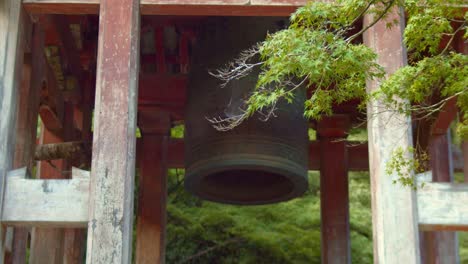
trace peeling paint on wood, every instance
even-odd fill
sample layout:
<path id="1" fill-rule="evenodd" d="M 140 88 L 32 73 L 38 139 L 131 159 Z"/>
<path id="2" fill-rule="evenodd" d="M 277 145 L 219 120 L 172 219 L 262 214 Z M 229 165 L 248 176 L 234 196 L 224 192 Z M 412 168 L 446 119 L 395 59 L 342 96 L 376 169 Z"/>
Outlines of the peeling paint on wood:
<path id="1" fill-rule="evenodd" d="M 2 215 L 2 222 L 7 225 L 20 226 L 51 227 L 55 228 L 60 227 L 86 227 L 88 216 L 89 184 L 89 172 L 75 168 L 72 169 L 73 178 L 68 180 L 62 179 L 31 179 L 27 175 L 27 168 L 22 168 L 8 172 L 7 184 L 9 186 L 5 192 L 4 205 Z"/>
<path id="2" fill-rule="evenodd" d="M 90 200 L 87 248 L 87 263 L 130 263 L 133 229 L 133 197 L 134 189 L 137 95 L 139 64 L 140 13 L 138 0 L 121 0 L 117 6 L 113 0 L 103 0 L 100 4 L 100 21 L 98 46 L 96 93 L 92 162 L 90 190 Z"/>
<path id="3" fill-rule="evenodd" d="M 22 13 L 21 1 L 12 0 L 4 0 L 0 2 L 0 111 L 1 115 L 0 122 L 0 206 L 4 201 L 4 191 L 6 183 L 7 172 L 12 169 L 13 164 L 16 120 L 16 113 L 17 107 L 19 86 L 21 82 L 21 68 L 23 65 L 23 59 L 26 39 L 25 34 L 26 31 L 24 22 L 25 18 Z M 0 239 L 0 263 L 3 263 L 5 250 L 3 239 Z M 6 229 L 0 224 L 0 237 L 4 238 Z"/>

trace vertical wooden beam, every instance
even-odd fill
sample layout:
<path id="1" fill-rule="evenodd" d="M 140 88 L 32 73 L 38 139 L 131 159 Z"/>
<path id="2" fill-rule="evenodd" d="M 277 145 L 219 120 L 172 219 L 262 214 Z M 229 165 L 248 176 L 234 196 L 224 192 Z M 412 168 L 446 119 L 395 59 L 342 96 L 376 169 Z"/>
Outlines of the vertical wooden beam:
<path id="1" fill-rule="evenodd" d="M 18 117 L 17 121 L 14 166 L 16 168 L 28 167 L 31 170 L 33 166 L 34 156 L 34 152 L 36 141 L 40 91 L 45 80 L 45 70 L 44 72 L 45 61 L 43 49 L 44 49 L 44 33 L 41 27 L 37 24 L 33 25 L 32 39 L 31 56 L 26 57 L 23 69 L 23 78 L 20 90 L 20 96 L 18 104 Z M 14 229 L 14 235 L 12 257 L 11 263 L 18 264 L 26 263 L 26 250 L 28 239 L 29 229 L 24 227 L 19 227 Z"/>
<path id="2" fill-rule="evenodd" d="M 150 134 L 143 134 L 141 140 L 139 160 L 140 168 L 138 209 L 137 218 L 136 253 L 136 263 L 143 264 L 158 264 L 165 263 L 165 239 L 166 217 L 166 202 L 167 192 L 166 188 L 167 168 L 167 151 L 168 135 Z"/>
<path id="3" fill-rule="evenodd" d="M 74 229 L 68 228 L 63 230 L 64 234 L 63 245 L 63 264 L 79 264 L 83 262 L 84 245 L 85 237 L 85 230 L 76 228 Z M 64 141 L 69 142 L 77 139 L 74 134 L 75 134 L 74 118 L 75 107 L 72 102 L 69 101 L 64 104 Z M 64 176 L 67 178 L 71 178 L 71 169 L 73 164 L 73 160 L 65 160 L 64 168 L 68 171 Z"/>
<path id="4" fill-rule="evenodd" d="M 448 263 L 459 263 L 458 244 L 458 240 L 457 233 L 452 231 L 436 231 L 434 232 L 424 232 L 422 241 L 423 247 L 421 250 L 425 263 L 429 264 Z M 433 182 L 453 182 L 453 172 L 450 137 L 450 132 L 446 130 L 444 134 L 436 134 L 431 137 L 429 146 L 430 150 L 431 166 L 432 170 Z"/>
<path id="5" fill-rule="evenodd" d="M 135 163 L 136 128 L 139 44 L 140 32 L 140 8 L 138 0 L 120 0 L 117 5 L 114 0 L 101 0 L 100 5 L 100 22 L 98 44 L 97 73 L 92 163 L 90 190 L 90 208 L 88 228 L 87 263 L 131 263 L 132 251 L 133 219 L 133 206 Z"/>
<path id="6" fill-rule="evenodd" d="M 5 0 L 0 2 L 0 111 L 1 115 L 0 122 L 0 206 L 3 206 L 4 191 L 7 172 L 12 169 L 13 165 L 16 119 L 19 87 L 21 82 L 21 77 L 26 36 L 26 25 L 20 1 L 12 0 Z M 5 245 L 4 241 L 6 228 L 0 225 L 0 263 L 4 263 Z"/>
<path id="7" fill-rule="evenodd" d="M 166 188 L 167 168 L 167 155 L 169 135 L 171 125 L 169 115 L 155 110 L 146 109 L 140 111 L 138 115 L 138 124 L 142 133 L 142 137 L 138 146 L 138 153 L 140 168 L 140 177 L 137 219 L 136 254 L 136 263 L 143 264 L 165 263 L 165 238 L 166 216 L 166 204 L 167 192 Z"/>
<path id="8" fill-rule="evenodd" d="M 371 182 L 371 195 L 373 231 L 374 263 L 420 263 L 417 209 L 415 195 L 413 189 L 392 183 L 396 176 L 386 174 L 386 164 L 392 156 L 392 152 L 398 147 L 405 149 L 412 146 L 411 131 L 411 122 L 408 118 L 389 111 L 383 111 L 384 105 L 379 102 L 372 101 L 367 108 L 368 113 L 369 163 Z M 364 43 L 375 51 L 379 56 L 377 60 L 385 69 L 388 75 L 392 74 L 399 68 L 406 64 L 406 52 L 402 40 L 402 31 L 404 27 L 404 18 L 400 17 L 399 10 L 394 9 L 386 20 L 380 21 L 364 33 Z M 368 92 L 372 92 L 378 89 L 380 81 L 374 80 L 367 83 Z M 370 25 L 374 19 L 371 15 L 364 18 L 364 26 Z M 395 20 L 400 22 L 390 29 L 386 28 L 386 23 Z"/>
<path id="9" fill-rule="evenodd" d="M 81 229 L 68 229 L 70 228 L 64 230 L 64 249 L 63 264 L 79 264 L 83 263 L 84 248 L 85 236 L 86 235 L 85 230 Z"/>
<path id="10" fill-rule="evenodd" d="M 322 263 L 327 264 L 342 264 L 351 263 L 351 256 L 349 222 L 349 206 L 347 150 L 345 138 L 347 130 L 349 126 L 349 120 L 347 116 L 334 116 L 332 117 L 324 117 L 319 123 L 317 127 L 318 136 L 320 140 L 320 183 L 321 207 Z"/>

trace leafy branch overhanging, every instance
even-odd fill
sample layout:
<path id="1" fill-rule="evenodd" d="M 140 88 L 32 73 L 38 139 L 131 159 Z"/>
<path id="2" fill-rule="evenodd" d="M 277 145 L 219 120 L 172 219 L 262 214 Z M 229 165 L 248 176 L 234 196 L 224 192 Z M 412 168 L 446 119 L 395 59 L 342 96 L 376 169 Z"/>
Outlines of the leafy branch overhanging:
<path id="1" fill-rule="evenodd" d="M 211 73 L 223 82 L 223 86 L 231 81 L 245 77 L 256 67 L 260 67 L 260 73 L 257 85 L 243 105 L 242 114 L 233 117 L 208 119 L 216 129 L 223 131 L 232 129 L 257 112 L 266 120 L 273 116 L 278 101 L 283 100 L 291 102 L 297 89 L 309 89 L 310 96 L 305 103 L 304 117 L 318 120 L 324 115 L 332 115 L 333 106 L 352 99 L 358 99 L 363 103 L 359 106 L 362 111 L 369 100 L 379 100 L 384 106 L 385 111 L 392 111 L 419 119 L 430 119 L 451 100 L 456 100 L 460 115 L 460 121 L 457 128 L 457 134 L 462 138 L 468 138 L 468 55 L 455 52 L 454 43 L 461 40 L 465 46 L 468 35 L 468 14 L 462 6 L 466 5 L 466 0 L 338 0 L 331 2 L 311 2 L 298 10 L 291 16 L 289 28 L 268 35 L 266 39 L 242 53 L 224 68 Z M 407 17 L 407 24 L 404 30 L 404 42 L 408 49 L 408 64 L 387 78 L 383 67 L 376 62 L 377 54 L 360 41 L 364 33 L 378 22 L 382 20 L 386 21 L 389 29 L 400 21 L 388 21 L 389 13 L 395 9 L 404 10 Z M 378 79 L 381 84 L 379 90 L 373 93 L 366 93 L 366 81 Z M 361 27 L 356 26 L 366 16 L 373 18 Z M 391 163 L 399 170 L 402 160 Z M 403 176 L 403 185 L 410 185 Z M 416 154 L 421 155 L 420 150 L 415 150 Z"/>
<path id="2" fill-rule="evenodd" d="M 266 39 L 250 49 L 243 52 L 224 68 L 211 73 L 225 84 L 249 74 L 253 68 L 260 67 L 261 71 L 256 88 L 245 102 L 242 114 L 228 119 L 220 118 L 209 119 L 218 130 L 230 130 L 255 113 L 262 113 L 266 120 L 274 115 L 275 106 L 279 100 L 291 101 L 297 89 L 308 89 L 312 92 L 305 104 L 305 117 L 319 120 L 322 115 L 332 115 L 332 106 L 353 99 L 360 99 L 362 109 L 369 100 L 380 100 L 386 103 L 387 109 L 408 115 L 427 117 L 443 107 L 450 98 L 456 97 L 463 121 L 459 124 L 458 131 L 462 137 L 468 136 L 468 95 L 467 91 L 468 75 L 468 55 L 456 53 L 453 48 L 454 40 L 462 35 L 464 41 L 467 37 L 468 14 L 460 7 L 467 0 L 386 0 L 338 0 L 333 2 L 312 2 L 297 10 L 291 17 L 291 22 L 288 28 L 268 35 Z M 404 39 L 409 51 L 409 65 L 402 68 L 385 80 L 385 70 L 376 62 L 377 54 L 359 41 L 363 34 L 380 20 L 386 20 L 390 12 L 395 8 L 402 8 L 409 18 L 404 33 Z M 383 81 L 378 93 L 370 94 L 366 92 L 366 81 L 377 79 Z M 371 15 L 372 21 L 361 27 L 357 27 L 357 23 L 366 15 Z M 388 21 L 386 25 L 390 28 L 399 21 Z M 439 96 L 440 100 L 433 102 L 434 96 Z"/>

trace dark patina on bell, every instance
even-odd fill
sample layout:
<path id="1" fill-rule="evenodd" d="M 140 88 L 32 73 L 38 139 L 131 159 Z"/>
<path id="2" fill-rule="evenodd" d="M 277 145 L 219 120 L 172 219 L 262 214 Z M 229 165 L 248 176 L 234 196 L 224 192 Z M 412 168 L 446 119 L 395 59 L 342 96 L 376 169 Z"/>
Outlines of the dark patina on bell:
<path id="1" fill-rule="evenodd" d="M 189 84 L 185 139 L 186 174 L 185 185 L 187 190 L 204 199 L 224 203 L 250 205 L 274 203 L 291 199 L 302 195 L 308 189 L 307 170 L 308 145 L 307 122 L 303 115 L 305 95 L 304 89 L 297 93 L 292 103 L 282 102 L 277 104 L 276 116 L 266 121 L 255 115 L 233 129 L 223 132 L 217 131 L 205 117 L 227 116 L 240 114 L 240 107 L 243 101 L 255 87 L 259 71 L 252 71 L 248 76 L 231 82 L 224 88 L 220 88 L 219 80 L 209 75 L 208 70 L 218 69 L 237 56 L 242 51 L 265 38 L 267 32 L 277 30 L 279 19 L 269 18 L 260 18 L 232 17 L 230 18 L 214 18 L 207 22 L 193 53 L 193 63 Z"/>

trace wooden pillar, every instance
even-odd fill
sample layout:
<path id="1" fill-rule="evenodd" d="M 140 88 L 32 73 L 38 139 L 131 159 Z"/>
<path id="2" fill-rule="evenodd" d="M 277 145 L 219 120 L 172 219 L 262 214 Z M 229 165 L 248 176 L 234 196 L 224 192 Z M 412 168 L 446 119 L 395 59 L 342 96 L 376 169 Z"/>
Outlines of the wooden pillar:
<path id="1" fill-rule="evenodd" d="M 380 102 L 371 101 L 368 105 L 368 124 L 369 168 L 371 180 L 371 196 L 373 231 L 374 263 L 420 263 L 417 208 L 415 193 L 411 188 L 404 187 L 399 184 L 392 184 L 396 176 L 386 174 L 386 164 L 392 156 L 393 151 L 399 147 L 406 149 L 412 146 L 411 125 L 409 118 L 390 111 L 383 111 L 384 105 Z M 364 43 L 375 51 L 378 55 L 378 63 L 385 67 L 387 74 L 391 74 L 406 64 L 406 52 L 402 42 L 402 31 L 404 27 L 404 20 L 399 14 L 399 10 L 394 9 L 386 20 L 380 21 L 364 33 Z M 379 88 L 379 81 L 368 81 L 367 88 L 370 93 Z M 374 21 L 372 16 L 366 16 L 364 20 L 364 27 L 368 25 Z M 386 27 L 387 22 L 392 22 L 395 18 L 399 23 L 390 29 Z"/>
<path id="2" fill-rule="evenodd" d="M 320 140 L 320 185 L 321 205 L 322 263 L 327 264 L 342 264 L 351 263 L 349 223 L 349 204 L 348 181 L 348 173 L 347 150 L 345 138 L 347 130 L 349 126 L 349 118 L 346 116 L 335 116 L 331 117 L 324 117 L 319 123 L 317 128 L 318 136 Z"/>
<path id="3" fill-rule="evenodd" d="M 11 0 L 4 0 L 0 2 L 0 111 L 1 115 L 0 122 L 0 204 L 3 204 L 4 191 L 7 172 L 13 168 L 17 111 L 17 106 L 21 81 L 25 42 L 28 36 L 26 18 L 22 12 L 21 1 Z M 4 240 L 6 228 L 0 224 L 0 263 L 4 263 L 5 245 Z"/>
<path id="4" fill-rule="evenodd" d="M 28 167 L 29 170 L 32 170 L 34 159 L 34 152 L 36 141 L 40 91 L 45 80 L 45 61 L 43 49 L 44 49 L 44 33 L 41 27 L 37 23 L 33 27 L 31 47 L 31 54 L 25 58 L 25 62 L 23 68 L 23 74 L 18 105 L 18 114 L 16 128 L 16 140 L 15 147 L 14 168 Z M 23 227 L 14 228 L 14 236 L 11 263 L 18 264 L 26 263 L 26 251 L 29 232 L 29 228 Z"/>
<path id="5" fill-rule="evenodd" d="M 81 129 L 81 139 L 85 142 L 91 142 L 92 135 L 91 134 L 91 124 L 92 116 L 91 95 L 94 85 L 91 74 L 87 72 L 81 87 L 83 98 L 80 107 L 75 106 L 74 112 L 75 120 L 78 129 Z M 65 229 L 64 246 L 64 251 L 63 264 L 80 264 L 83 262 L 83 258 L 85 251 L 86 229 Z M 89 161 L 87 155 L 83 155 L 77 160 L 75 160 L 73 166 L 78 167 L 83 167 L 86 169 L 90 167 Z M 74 138 L 70 138 L 70 140 L 78 140 Z M 73 130 L 68 132 L 73 133 Z"/>
<path id="6" fill-rule="evenodd" d="M 85 240 L 86 236 L 86 230 L 82 229 L 65 229 L 64 234 L 64 249 L 63 264 L 79 264 L 83 263 L 84 245 Z"/>
<path id="7" fill-rule="evenodd" d="M 97 72 L 92 163 L 90 185 L 90 205 L 87 243 L 87 263 L 131 263 L 132 251 L 133 223 L 133 207 L 135 162 L 137 95 L 139 64 L 140 6 L 138 0 L 120 0 L 117 5 L 114 0 L 101 0 L 100 5 L 100 20 L 98 44 Z"/>
<path id="8" fill-rule="evenodd" d="M 450 231 L 437 231 L 433 232 L 424 232 L 422 241 L 423 247 L 421 253 L 425 263 L 430 264 L 459 263 L 458 244 L 458 238 L 456 232 Z M 430 150 L 431 165 L 433 178 L 433 182 L 453 182 L 453 172 L 450 137 L 449 132 L 445 134 L 436 134 L 431 137 L 429 146 Z"/>
<path id="9" fill-rule="evenodd" d="M 85 237 L 85 230 L 76 228 L 74 229 L 68 228 L 63 230 L 63 257 L 62 264 L 80 264 L 83 262 L 83 258 Z M 64 118 L 65 116 L 64 125 L 64 141 L 68 142 L 78 140 L 74 135 L 75 131 L 74 121 L 75 113 L 75 108 L 72 102 L 69 101 L 65 103 L 64 110 Z M 67 173 L 63 174 L 64 178 L 71 178 L 71 171 L 73 163 L 73 160 L 65 160 L 64 167 Z"/>
<path id="10" fill-rule="evenodd" d="M 139 146 L 139 162 L 140 166 L 139 185 L 139 191 L 137 223 L 136 250 L 136 263 L 143 264 L 148 264 L 165 263 L 165 239 L 166 217 L 166 202 L 167 192 L 166 188 L 167 166 L 167 146 L 169 138 L 170 121 L 168 115 L 163 115 L 154 119 L 150 117 L 144 118 L 145 114 L 151 115 L 151 113 L 140 112 L 138 120 L 142 135 Z"/>

